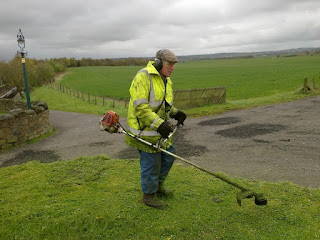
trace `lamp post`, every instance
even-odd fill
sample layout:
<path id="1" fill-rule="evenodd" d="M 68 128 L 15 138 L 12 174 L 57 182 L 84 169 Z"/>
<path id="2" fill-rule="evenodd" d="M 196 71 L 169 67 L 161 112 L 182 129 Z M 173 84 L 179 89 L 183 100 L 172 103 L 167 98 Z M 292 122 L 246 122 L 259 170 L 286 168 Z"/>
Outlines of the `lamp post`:
<path id="1" fill-rule="evenodd" d="M 23 69 L 24 78 L 25 86 L 25 90 L 27 101 L 27 108 L 30 109 L 31 109 L 31 105 L 30 98 L 29 90 L 27 76 L 26 72 L 25 59 L 26 52 L 25 51 L 25 40 L 23 35 L 21 29 L 19 29 L 19 34 L 18 32 L 17 39 L 18 45 L 20 48 L 20 53 L 18 50 L 17 52 L 21 54 L 22 65 Z"/>

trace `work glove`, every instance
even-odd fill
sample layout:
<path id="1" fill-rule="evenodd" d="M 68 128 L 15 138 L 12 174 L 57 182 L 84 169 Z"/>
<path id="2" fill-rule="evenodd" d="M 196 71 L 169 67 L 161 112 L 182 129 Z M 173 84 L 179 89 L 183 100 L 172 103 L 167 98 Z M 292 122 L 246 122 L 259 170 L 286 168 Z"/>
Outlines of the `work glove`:
<path id="1" fill-rule="evenodd" d="M 185 113 L 181 111 L 178 111 L 173 117 L 174 119 L 178 121 L 178 125 L 185 125 L 183 124 L 186 118 L 187 117 Z"/>
<path id="2" fill-rule="evenodd" d="M 157 131 L 159 132 L 162 138 L 168 138 L 168 137 L 171 131 L 172 132 L 173 132 L 173 128 L 172 124 L 168 121 L 164 121 L 159 127 Z"/>

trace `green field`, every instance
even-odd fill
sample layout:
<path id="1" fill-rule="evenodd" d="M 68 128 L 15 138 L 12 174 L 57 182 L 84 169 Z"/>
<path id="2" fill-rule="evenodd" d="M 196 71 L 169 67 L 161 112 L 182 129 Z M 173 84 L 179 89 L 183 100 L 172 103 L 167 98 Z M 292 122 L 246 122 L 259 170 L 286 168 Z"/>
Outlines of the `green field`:
<path id="1" fill-rule="evenodd" d="M 313 77 L 319 85 L 320 70 L 319 66 L 320 60 L 320 55 L 310 55 L 306 56 L 284 57 L 273 57 L 233 59 L 209 60 L 178 63 L 172 77 L 174 84 L 174 90 L 186 89 L 205 88 L 223 86 L 227 87 L 227 99 L 232 100 L 253 98 L 269 96 L 285 92 L 291 92 L 296 91 L 303 86 L 303 79 L 308 77 L 310 85 Z M 125 98 L 129 96 L 128 90 L 131 82 L 137 71 L 143 67 L 137 66 L 111 67 L 94 67 L 70 68 L 70 73 L 64 77 L 61 82 L 63 85 L 79 91 L 88 92 L 102 96 L 107 96 L 121 98 Z"/>
<path id="2" fill-rule="evenodd" d="M 89 67 L 73 68 L 69 68 L 70 73 L 64 76 L 61 81 L 61 84 L 72 89 L 82 92 L 87 92 L 101 96 L 115 97 L 120 98 L 124 98 L 129 96 L 129 88 L 132 80 L 134 76 L 142 67 L 138 66 L 109 66 L 107 67 Z"/>

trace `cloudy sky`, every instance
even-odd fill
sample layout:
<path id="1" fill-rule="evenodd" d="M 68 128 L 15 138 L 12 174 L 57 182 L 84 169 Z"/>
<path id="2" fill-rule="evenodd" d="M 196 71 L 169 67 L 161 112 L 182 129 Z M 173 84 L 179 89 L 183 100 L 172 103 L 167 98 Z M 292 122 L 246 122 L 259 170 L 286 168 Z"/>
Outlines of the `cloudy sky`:
<path id="1" fill-rule="evenodd" d="M 238 52 L 276 50 L 305 47 L 320 47 L 320 0 L 190 0 L 90 0 L 50 0 L 0 0 L 0 59 L 11 60 L 18 48 L 16 38 L 20 27 L 26 39 L 26 49 L 30 58 L 74 57 L 78 59 L 85 57 L 98 58 L 139 57 L 152 57 L 158 49 L 167 48 L 172 50 L 178 55 L 204 54 L 226 52 Z"/>

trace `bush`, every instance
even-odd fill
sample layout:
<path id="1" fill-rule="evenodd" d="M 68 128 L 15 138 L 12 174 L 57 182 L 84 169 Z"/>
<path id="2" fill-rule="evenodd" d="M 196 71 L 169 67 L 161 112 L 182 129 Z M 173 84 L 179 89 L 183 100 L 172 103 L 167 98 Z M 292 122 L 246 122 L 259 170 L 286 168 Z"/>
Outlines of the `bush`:
<path id="1" fill-rule="evenodd" d="M 40 86 L 44 84 L 53 82 L 55 73 L 54 68 L 48 63 L 41 63 L 36 66 L 36 71 L 37 77 L 36 75 L 37 82 L 37 86 Z"/>

